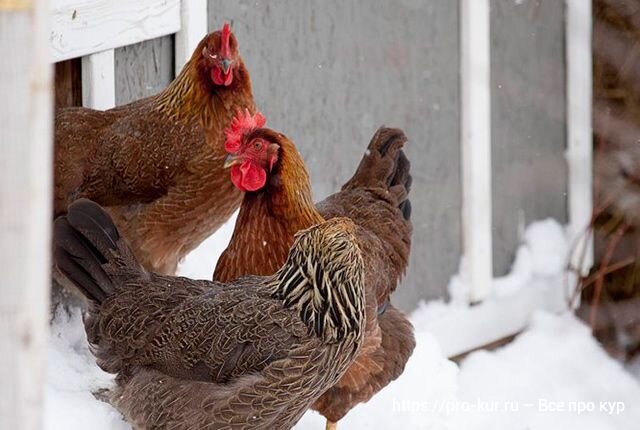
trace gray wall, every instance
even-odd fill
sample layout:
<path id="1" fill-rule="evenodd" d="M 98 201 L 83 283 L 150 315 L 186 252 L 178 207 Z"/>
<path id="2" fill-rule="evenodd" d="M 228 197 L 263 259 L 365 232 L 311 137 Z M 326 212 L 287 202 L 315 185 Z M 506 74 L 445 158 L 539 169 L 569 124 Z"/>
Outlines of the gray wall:
<path id="1" fill-rule="evenodd" d="M 116 49 L 115 54 L 115 81 L 116 105 L 122 105 L 134 100 L 156 94 L 166 87 L 174 78 L 174 47 L 173 36 L 166 36 Z"/>
<path id="2" fill-rule="evenodd" d="M 500 276 L 508 271 L 520 238 L 521 227 L 537 219 L 553 217 L 562 222 L 567 221 L 567 169 L 564 156 L 566 146 L 565 111 L 564 1 L 524 0 L 519 4 L 513 0 L 491 0 L 491 51 L 492 111 L 493 221 L 494 273 Z"/>
<path id="3" fill-rule="evenodd" d="M 295 141 L 304 157 L 312 179 L 315 197 L 320 199 L 337 190 L 352 175 L 374 130 L 382 124 L 404 128 L 410 139 L 408 150 L 414 178 L 412 193 L 414 236 L 411 265 L 407 278 L 394 296 L 394 301 L 406 309 L 414 308 L 418 299 L 442 297 L 450 276 L 456 272 L 461 250 L 460 220 L 461 204 L 459 129 L 459 65 L 458 2 L 449 0 L 358 1 L 354 0 L 312 2 L 295 0 L 263 1 L 210 0 L 210 29 L 218 29 L 225 20 L 232 21 L 244 59 L 251 73 L 257 104 L 267 117 L 268 125 L 285 133 Z"/>

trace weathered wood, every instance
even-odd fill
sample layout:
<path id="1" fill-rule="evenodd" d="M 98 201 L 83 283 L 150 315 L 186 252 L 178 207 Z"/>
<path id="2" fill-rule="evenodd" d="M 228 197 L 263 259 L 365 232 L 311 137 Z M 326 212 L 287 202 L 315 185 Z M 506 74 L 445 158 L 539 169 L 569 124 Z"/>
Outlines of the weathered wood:
<path id="1" fill-rule="evenodd" d="M 470 285 L 470 302 L 478 302 L 489 296 L 492 277 L 492 254 L 491 205 L 492 201 L 491 184 L 491 118 L 490 51 L 489 37 L 490 33 L 489 0 L 461 0 L 461 86 L 462 100 L 461 104 L 463 203 L 463 247 L 465 263 L 462 268 L 467 273 L 463 274 Z"/>
<path id="2" fill-rule="evenodd" d="M 49 62 L 47 36 L 49 14 L 48 1 L 44 0 L 0 3 L 0 59 L 0 145 L 2 152 L 0 159 L 0 258 L 2 262 L 2 280 L 0 292 L 0 429 L 33 430 L 41 428 L 45 365 L 45 342 L 48 325 L 48 312 L 50 253 L 52 153 L 51 133 L 52 89 L 52 68 Z"/>
<path id="3" fill-rule="evenodd" d="M 174 44 L 172 35 L 120 48 L 115 50 L 115 105 L 120 105 L 155 94 L 165 88 L 173 80 Z"/>
<path id="4" fill-rule="evenodd" d="M 442 298 L 450 276 L 456 272 L 461 252 L 461 200 L 459 123 L 459 41 L 458 2 L 449 0 L 365 1 L 361 0 L 312 2 L 291 0 L 275 2 L 260 1 L 212 0 L 209 4 L 209 30 L 217 29 L 224 20 L 231 21 L 252 78 L 257 105 L 265 114 L 270 126 L 290 136 L 297 144 L 306 161 L 316 198 L 320 199 L 337 190 L 354 172 L 374 131 L 382 124 L 404 128 L 410 138 L 407 152 L 411 161 L 414 180 L 412 191 L 414 238 L 411 263 L 406 279 L 394 295 L 394 301 L 405 309 L 413 309 L 421 299 Z"/>
<path id="5" fill-rule="evenodd" d="M 55 92 L 54 105 L 56 109 L 58 108 L 82 105 L 81 76 L 81 63 L 80 59 L 73 59 L 64 61 L 55 64 L 55 71 L 54 86 Z"/>
<path id="6" fill-rule="evenodd" d="M 52 61 L 59 61 L 132 44 L 174 33 L 180 30 L 180 0 L 52 0 L 51 33 L 50 37 Z"/>
<path id="7" fill-rule="evenodd" d="M 511 264 L 524 226 L 537 219 L 552 217 L 563 223 L 567 221 L 567 168 L 565 158 L 566 143 L 565 28 L 564 1 L 535 1 L 491 0 L 491 13 L 492 142 L 493 236 L 494 270 L 495 275 L 506 274 Z"/>
<path id="8" fill-rule="evenodd" d="M 82 57 L 81 61 L 82 67 L 82 94 L 83 106 L 103 110 L 111 108 L 115 106 L 115 75 L 114 50 L 107 50 L 105 51 Z"/>

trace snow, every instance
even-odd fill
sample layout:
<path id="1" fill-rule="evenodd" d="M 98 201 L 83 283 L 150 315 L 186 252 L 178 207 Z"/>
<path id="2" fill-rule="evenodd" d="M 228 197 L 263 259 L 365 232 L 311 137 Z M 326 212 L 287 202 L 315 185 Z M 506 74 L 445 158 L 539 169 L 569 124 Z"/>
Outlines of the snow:
<path id="1" fill-rule="evenodd" d="M 564 271 L 567 261 L 569 241 L 564 229 L 554 220 L 549 219 L 533 223 L 522 233 L 523 241 L 517 252 L 510 274 L 492 279 L 489 296 L 480 304 L 470 306 L 468 300 L 471 290 L 465 258 L 461 259 L 459 273 L 451 278 L 448 290 L 451 299 L 447 302 L 439 300 L 419 304 L 418 308 L 424 310 L 413 317 L 416 328 L 428 330 L 435 336 L 446 356 L 454 356 L 474 348 L 482 346 L 518 332 L 527 326 L 534 312 L 541 309 L 553 312 L 561 312 L 567 308 L 567 296 L 568 274 Z"/>
<path id="2" fill-rule="evenodd" d="M 540 312 L 533 317 L 529 328 L 510 344 L 493 352 L 479 351 L 471 354 L 458 366 L 442 357 L 434 338 L 426 331 L 417 332 L 417 347 L 403 375 L 366 404 L 355 407 L 340 424 L 343 428 L 362 429 L 380 428 L 468 430 L 556 430 L 636 429 L 640 418 L 640 384 L 616 362 L 610 359 L 590 335 L 589 329 L 570 314 L 558 316 Z M 324 420 L 316 413 L 307 413 L 294 429 L 299 430 L 318 430 Z M 563 412 L 549 412 L 552 407 L 559 409 L 564 408 Z"/>
<path id="3" fill-rule="evenodd" d="M 71 430 L 75 429 L 110 430 L 123 430 L 131 428 L 122 419 L 119 413 L 109 405 L 96 400 L 92 393 L 100 389 L 112 386 L 114 377 L 102 371 L 96 364 L 88 348 L 80 311 L 76 309 L 69 315 L 63 311 L 57 313 L 52 324 L 48 347 L 48 361 L 45 397 L 45 430 Z"/>
<path id="4" fill-rule="evenodd" d="M 565 275 L 564 270 L 567 264 L 567 256 L 569 252 L 568 238 L 562 226 L 552 219 L 548 219 L 532 223 L 525 231 L 522 244 L 518 249 L 510 273 L 493 279 L 490 298 L 510 296 L 540 280 L 548 282 L 553 278 L 561 278 Z M 462 305 L 466 306 L 471 288 L 464 275 L 466 271 L 464 258 L 460 264 L 459 274 L 453 276 L 448 286 L 448 291 L 451 298 L 450 303 L 455 306 Z"/>
<path id="5" fill-rule="evenodd" d="M 451 303 L 433 302 L 422 304 L 410 317 L 416 329 L 417 347 L 402 376 L 365 404 L 357 406 L 339 423 L 340 428 L 360 429 L 507 430 L 618 430 L 635 429 L 640 421 L 640 384 L 635 376 L 606 354 L 590 334 L 589 329 L 572 315 L 538 312 L 528 319 L 527 328 L 510 344 L 492 351 L 476 350 L 458 364 L 446 359 L 432 329 L 438 321 L 453 314 L 471 315 L 472 309 L 463 302 L 469 290 L 463 276 L 457 275 L 450 283 Z M 49 366 L 47 376 L 45 415 L 46 430 L 111 429 L 122 430 L 130 428 L 112 407 L 94 398 L 92 392 L 112 386 L 113 377 L 98 369 L 88 349 L 79 311 L 59 313 L 54 320 L 49 345 Z M 560 287 L 568 249 L 565 231 L 555 221 L 547 220 L 530 225 L 526 231 L 511 273 L 504 277 L 494 279 L 491 298 L 482 306 L 499 311 L 503 300 L 521 291 Z M 232 219 L 215 235 L 190 254 L 180 268 L 181 275 L 197 278 L 210 278 L 216 260 L 228 242 L 233 229 Z M 308 412 L 296 426 L 296 430 L 317 430 L 324 427 L 324 418 L 314 412 Z M 639 366 L 633 365 L 628 368 L 636 373 Z"/>

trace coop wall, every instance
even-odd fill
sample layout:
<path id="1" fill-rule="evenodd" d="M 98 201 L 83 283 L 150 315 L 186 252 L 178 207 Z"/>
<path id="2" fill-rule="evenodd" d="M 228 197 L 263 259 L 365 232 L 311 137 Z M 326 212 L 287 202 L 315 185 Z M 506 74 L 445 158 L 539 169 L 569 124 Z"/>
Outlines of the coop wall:
<path id="1" fill-rule="evenodd" d="M 241 43 L 242 54 L 251 72 L 257 104 L 267 117 L 269 125 L 286 133 L 297 143 L 310 171 L 315 197 L 321 199 L 338 190 L 355 170 L 374 131 L 382 124 L 404 129 L 410 139 L 407 149 L 414 179 L 411 198 L 413 211 L 414 236 L 410 269 L 403 285 L 393 297 L 405 309 L 411 309 L 419 299 L 442 297 L 449 278 L 457 269 L 461 248 L 461 197 L 459 127 L 459 67 L 458 4 L 447 0 L 432 1 L 372 2 L 353 1 L 303 2 L 292 0 L 269 2 L 213 0 L 209 2 L 209 29 L 218 28 L 224 20 L 234 20 L 234 29 Z"/>

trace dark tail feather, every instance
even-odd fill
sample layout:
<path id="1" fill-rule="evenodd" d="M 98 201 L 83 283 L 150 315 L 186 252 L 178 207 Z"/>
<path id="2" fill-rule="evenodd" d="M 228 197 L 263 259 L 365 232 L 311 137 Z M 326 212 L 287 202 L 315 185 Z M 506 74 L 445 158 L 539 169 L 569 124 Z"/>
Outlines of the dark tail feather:
<path id="1" fill-rule="evenodd" d="M 61 274 L 74 284 L 84 296 L 93 301 L 100 303 L 113 292 L 115 286 L 109 268 L 121 267 L 132 263 L 139 267 L 135 261 L 128 247 L 120 237 L 116 227 L 108 214 L 98 204 L 86 199 L 80 199 L 69 206 L 67 214 L 55 220 L 53 237 L 54 249 L 53 254 L 54 262 Z"/>
<path id="2" fill-rule="evenodd" d="M 355 174 L 345 185 L 342 189 L 350 189 L 360 187 L 386 187 L 395 198 L 405 220 L 409 220 L 411 215 L 411 204 L 408 198 L 412 182 L 410 171 L 410 163 L 402 148 L 407 141 L 407 137 L 402 130 L 392 128 L 380 127 L 370 141 L 367 152 L 363 158 Z"/>
<path id="3" fill-rule="evenodd" d="M 394 191 L 399 202 L 398 206 L 402 212 L 405 220 L 409 220 L 411 215 L 411 203 L 408 197 L 411 189 L 412 181 L 412 177 L 410 173 L 410 162 L 406 156 L 404 151 L 400 150 L 395 166 L 395 170 L 390 183 L 390 189 Z"/>

